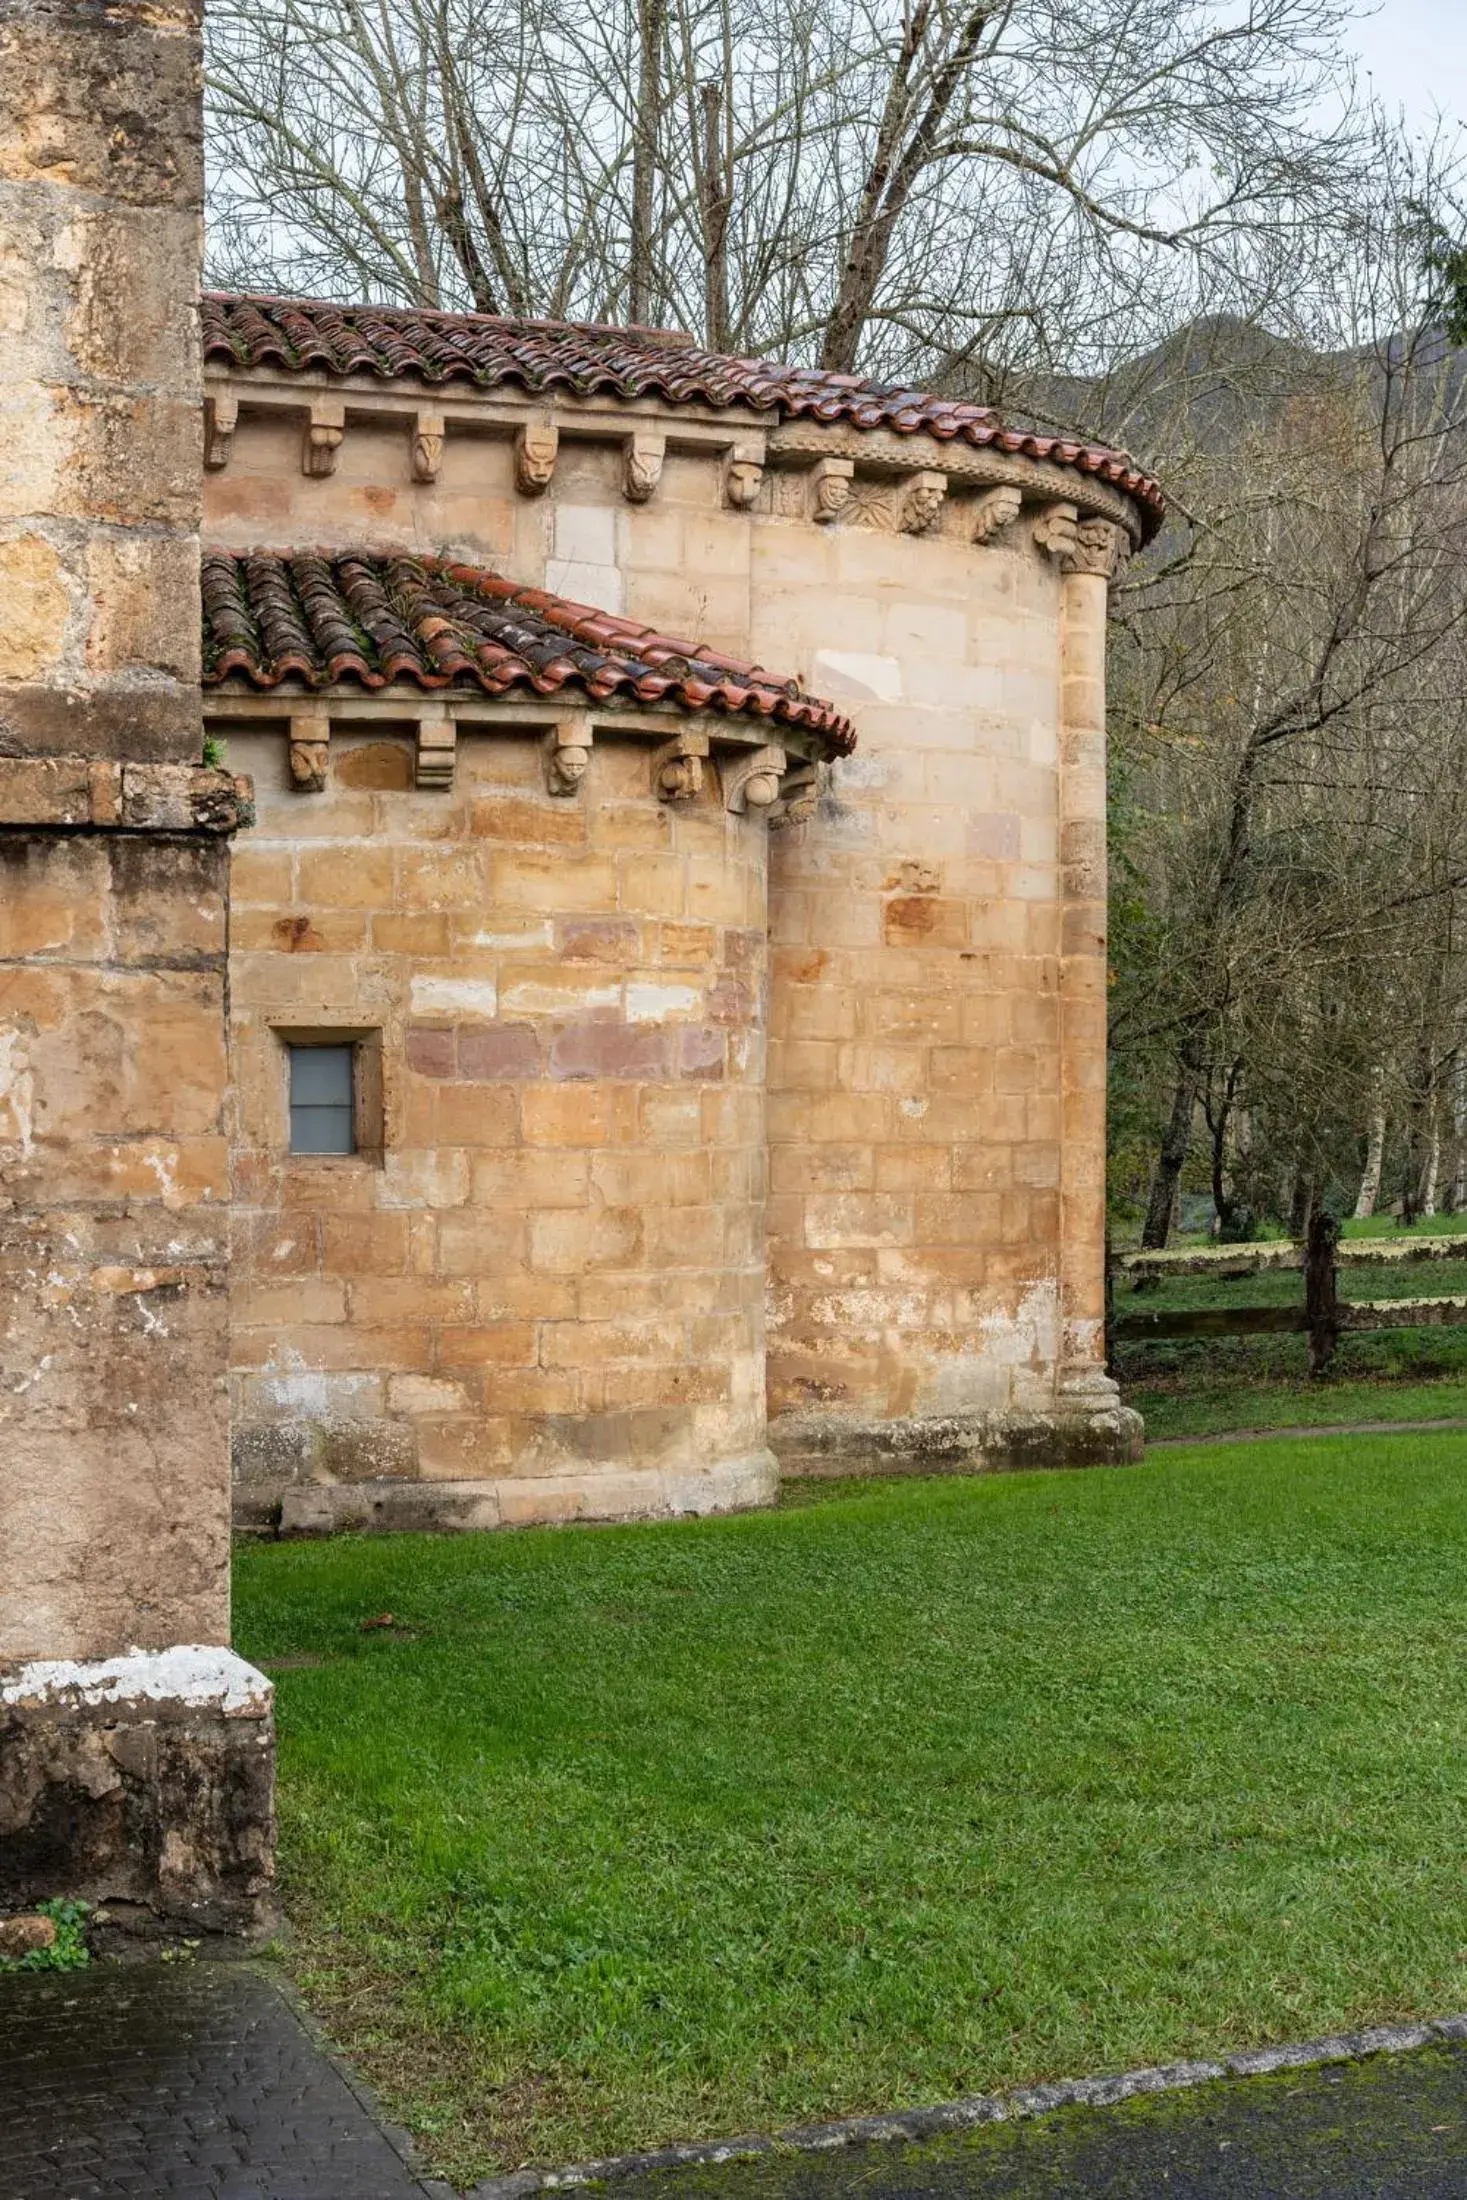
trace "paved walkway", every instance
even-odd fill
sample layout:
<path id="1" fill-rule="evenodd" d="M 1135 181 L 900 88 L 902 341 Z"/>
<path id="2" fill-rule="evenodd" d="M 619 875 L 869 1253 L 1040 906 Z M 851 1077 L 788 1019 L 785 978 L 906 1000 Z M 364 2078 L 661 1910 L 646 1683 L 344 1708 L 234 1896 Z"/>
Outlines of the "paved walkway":
<path id="1" fill-rule="evenodd" d="M 924 2146 L 889 2143 L 812 2156 L 776 2156 L 711 2169 L 668 2171 L 603 2188 L 602 2200 L 1463 2200 L 1467 2193 L 1467 2046 L 1455 2045 L 1260 2078 L 1226 2080 L 1191 2090 L 1138 2098 L 1114 2108 L 1062 2111 L 1034 2122 L 995 2126 Z"/>
<path id="2" fill-rule="evenodd" d="M 317 2047 L 270 1979 L 245 1964 L 104 1965 L 72 1974 L 0 1977 L 0 2200 L 333 2200 L 420 2200 L 448 2189 L 421 2183 L 351 2085 Z"/>

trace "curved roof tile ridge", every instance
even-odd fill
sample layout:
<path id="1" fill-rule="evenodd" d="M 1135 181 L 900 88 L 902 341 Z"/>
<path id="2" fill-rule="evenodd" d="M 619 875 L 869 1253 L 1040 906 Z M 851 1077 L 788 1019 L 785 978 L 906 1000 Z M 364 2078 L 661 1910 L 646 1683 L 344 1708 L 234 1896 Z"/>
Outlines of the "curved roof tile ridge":
<path id="1" fill-rule="evenodd" d="M 373 375 L 383 380 L 412 377 L 434 386 L 461 380 L 483 389 L 510 382 L 533 394 L 556 391 L 629 400 L 651 396 L 667 401 L 778 412 L 782 417 L 931 437 L 1063 465 L 1105 481 L 1138 503 L 1148 537 L 1158 530 L 1166 509 L 1161 489 L 1127 454 L 1081 439 L 1008 427 L 990 407 L 856 375 L 705 352 L 681 332 L 248 294 L 206 293 L 201 303 L 205 358 L 245 367 L 273 366 L 288 372 Z"/>
<path id="2" fill-rule="evenodd" d="M 846 754 L 855 746 L 854 729 L 832 704 L 805 692 L 795 680 L 609 613 L 509 581 L 492 571 L 449 558 L 355 550 L 246 551 L 206 549 L 202 569 L 204 685 L 217 688 L 231 681 L 266 690 L 296 678 L 312 689 L 352 681 L 371 691 L 402 681 L 426 690 L 473 686 L 494 697 L 525 687 L 545 696 L 576 685 L 596 700 L 659 703 L 765 718 L 810 736 L 826 756 Z"/>

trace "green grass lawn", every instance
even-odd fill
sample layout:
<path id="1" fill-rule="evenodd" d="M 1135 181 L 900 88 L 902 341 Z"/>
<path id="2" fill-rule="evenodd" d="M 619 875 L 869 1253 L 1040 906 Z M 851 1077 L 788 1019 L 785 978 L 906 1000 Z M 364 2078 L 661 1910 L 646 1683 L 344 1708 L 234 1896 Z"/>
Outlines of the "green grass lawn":
<path id="1" fill-rule="evenodd" d="M 1397 1436 L 1173 1452 L 1133 1469 L 804 1489 L 779 1513 L 656 1527 L 253 1546 L 238 1556 L 238 1645 L 277 1674 L 282 1851 L 293 1966 L 330 2029 L 453 2174 L 899 2103 L 1467 2004 L 1467 1438 Z"/>

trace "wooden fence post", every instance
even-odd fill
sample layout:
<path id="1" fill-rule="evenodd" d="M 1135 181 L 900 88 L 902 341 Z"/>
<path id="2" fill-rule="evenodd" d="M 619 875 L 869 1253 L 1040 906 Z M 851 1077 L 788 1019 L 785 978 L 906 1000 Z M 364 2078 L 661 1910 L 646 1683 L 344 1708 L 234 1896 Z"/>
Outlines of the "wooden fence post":
<path id="1" fill-rule="evenodd" d="M 1308 1328 L 1308 1370 L 1311 1377 L 1321 1377 L 1328 1372 L 1338 1341 L 1341 1326 L 1336 1267 L 1336 1253 L 1340 1236 L 1340 1222 L 1323 1207 L 1323 1202 L 1316 1202 L 1309 1218 L 1305 1247 L 1305 1305 Z"/>

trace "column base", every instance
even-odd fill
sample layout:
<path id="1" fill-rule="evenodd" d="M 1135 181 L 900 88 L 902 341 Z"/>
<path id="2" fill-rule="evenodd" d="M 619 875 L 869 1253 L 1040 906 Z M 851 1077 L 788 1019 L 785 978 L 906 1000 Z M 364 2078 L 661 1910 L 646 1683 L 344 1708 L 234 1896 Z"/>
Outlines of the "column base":
<path id="1" fill-rule="evenodd" d="M 377 1531 L 471 1531 L 554 1523 L 635 1521 L 712 1514 L 772 1505 L 777 1495 L 780 1469 L 772 1451 L 762 1450 L 704 1467 L 609 1469 L 603 1472 L 465 1480 L 377 1479 L 351 1483 L 297 1482 L 286 1489 L 280 1506 L 280 1532 L 287 1535 Z"/>
<path id="2" fill-rule="evenodd" d="M 223 1935 L 259 1940 L 273 1930 L 273 1688 L 264 1677 L 228 1649 L 190 1645 L 93 1661 L 44 1660 L 0 1670 L 0 1909 L 14 1910 L 55 1895 L 79 1898 L 105 1910 L 109 1926 L 139 1937 L 161 1939 Z"/>
<path id="3" fill-rule="evenodd" d="M 950 1473 L 971 1474 L 1129 1464 L 1142 1459 L 1145 1427 L 1139 1414 L 1122 1404 L 1114 1384 L 1104 1389 L 1064 1390 L 1052 1406 L 1037 1409 L 863 1423 L 827 1415 L 783 1415 L 770 1425 L 769 1439 L 786 1477 L 892 1476 Z"/>

